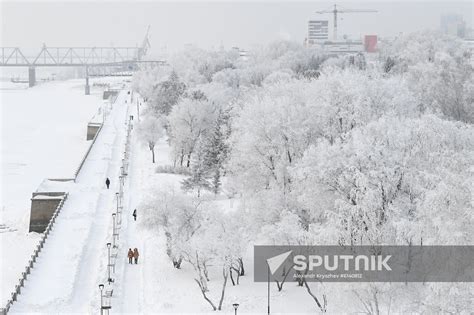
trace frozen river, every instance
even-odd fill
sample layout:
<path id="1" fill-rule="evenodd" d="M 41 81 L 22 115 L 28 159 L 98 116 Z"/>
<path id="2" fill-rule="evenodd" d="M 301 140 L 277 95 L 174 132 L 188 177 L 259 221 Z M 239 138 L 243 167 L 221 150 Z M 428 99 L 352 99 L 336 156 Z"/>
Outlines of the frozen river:
<path id="1" fill-rule="evenodd" d="M 71 178 L 87 149 L 86 132 L 87 123 L 95 115 L 102 104 L 101 89 L 92 89 L 90 96 L 84 95 L 84 79 L 43 83 L 28 90 L 25 85 L 15 85 L 9 82 L 2 82 L 0 86 L 1 148 L 0 241 L 1 290 L 0 295 L 0 308 L 5 303 L 25 266 L 39 236 L 35 233 L 28 233 L 29 214 L 31 194 L 45 178 Z"/>

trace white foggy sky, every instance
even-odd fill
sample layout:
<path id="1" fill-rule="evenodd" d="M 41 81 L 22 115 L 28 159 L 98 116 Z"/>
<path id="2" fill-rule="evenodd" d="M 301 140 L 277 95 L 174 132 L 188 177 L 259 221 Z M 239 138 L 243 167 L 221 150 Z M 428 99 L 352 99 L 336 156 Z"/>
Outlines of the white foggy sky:
<path id="1" fill-rule="evenodd" d="M 258 2 L 242 1 L 216 1 L 132 2 L 98 1 L 81 2 L 69 1 L 54 2 L 48 1 L 27 2 L 0 1 L 1 31 L 0 46 L 18 46 L 25 49 L 31 48 L 37 51 L 44 42 L 49 46 L 134 46 L 141 43 L 147 27 L 151 25 L 150 37 L 152 52 L 158 52 L 164 45 L 170 51 L 182 48 L 184 44 L 192 43 L 204 48 L 219 47 L 221 43 L 227 48 L 233 46 L 248 48 L 280 38 L 290 39 L 301 42 L 305 39 L 308 19 L 328 19 L 332 31 L 332 15 L 318 15 L 313 11 L 329 9 L 335 2 L 320 1 L 290 2 L 262 1 Z M 468 26 L 472 27 L 473 1 L 446 1 L 442 2 L 424 1 L 413 2 L 405 1 L 397 1 L 359 2 L 346 0 L 337 4 L 350 9 L 376 9 L 379 13 L 353 13 L 340 15 L 338 33 L 340 37 L 345 33 L 355 37 L 366 34 L 377 34 L 381 36 L 393 36 L 403 32 L 439 28 L 440 16 L 447 13 L 462 14 Z"/>

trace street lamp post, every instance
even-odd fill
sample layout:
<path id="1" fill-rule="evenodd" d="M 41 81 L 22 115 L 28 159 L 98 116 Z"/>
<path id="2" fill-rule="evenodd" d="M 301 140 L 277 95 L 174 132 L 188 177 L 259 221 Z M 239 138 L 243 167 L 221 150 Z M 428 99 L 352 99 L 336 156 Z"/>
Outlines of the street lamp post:
<path id="1" fill-rule="evenodd" d="M 116 192 L 116 213 L 118 213 L 119 205 L 119 192 Z"/>
<path id="2" fill-rule="evenodd" d="M 100 311 L 102 315 L 103 313 L 103 292 L 102 294 L 104 286 L 103 284 L 99 284 L 100 294 Z"/>
<path id="3" fill-rule="evenodd" d="M 123 193 L 123 189 L 124 181 L 123 183 L 124 176 L 122 175 L 119 176 L 119 180 L 120 186 L 119 185 L 120 191 L 120 193 Z"/>
<path id="4" fill-rule="evenodd" d="M 108 253 L 108 280 L 109 284 L 114 281 L 111 279 L 110 272 L 110 265 L 111 267 L 110 260 L 110 251 L 111 243 L 109 243 L 111 242 L 107 243 Z"/>
<path id="5" fill-rule="evenodd" d="M 267 310 L 267 314 L 270 314 L 270 268 L 267 262 L 268 274 L 268 299 Z"/>
<path id="6" fill-rule="evenodd" d="M 115 248 L 117 247 L 115 243 L 116 229 L 116 213 L 114 213 L 112 214 L 113 220 L 113 232 L 112 245 L 113 243 L 112 247 Z"/>
<path id="7" fill-rule="evenodd" d="M 239 304 L 238 303 L 234 303 L 233 306 L 235 311 L 235 315 L 237 315 L 237 310 L 239 306 Z"/>

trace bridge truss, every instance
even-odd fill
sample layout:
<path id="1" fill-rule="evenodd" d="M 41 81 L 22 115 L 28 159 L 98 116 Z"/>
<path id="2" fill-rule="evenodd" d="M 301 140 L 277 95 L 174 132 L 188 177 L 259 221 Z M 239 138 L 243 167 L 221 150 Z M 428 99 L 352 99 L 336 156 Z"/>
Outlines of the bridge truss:
<path id="1" fill-rule="evenodd" d="M 29 57 L 18 47 L 0 47 L 0 67 L 29 67 L 29 87 L 35 86 L 36 80 L 35 67 L 84 67 L 86 75 L 86 83 L 85 92 L 89 95 L 89 76 L 106 76 L 110 69 L 115 69 L 118 71 L 126 71 L 131 72 L 135 71 L 139 68 L 138 64 L 151 64 L 164 65 L 165 61 L 160 61 L 142 60 L 150 47 L 148 36 L 149 32 L 149 27 L 140 47 L 48 47 L 44 44 L 39 53 Z"/>
<path id="2" fill-rule="evenodd" d="M 26 57 L 19 47 L 1 47 L 0 66 L 7 67 L 47 67 L 51 66 L 58 67 L 73 66 L 71 67 L 92 66 L 104 66 L 133 63 L 141 61 L 146 52 L 143 48 L 135 47 L 48 47 L 45 44 L 36 56 L 30 57 Z"/>

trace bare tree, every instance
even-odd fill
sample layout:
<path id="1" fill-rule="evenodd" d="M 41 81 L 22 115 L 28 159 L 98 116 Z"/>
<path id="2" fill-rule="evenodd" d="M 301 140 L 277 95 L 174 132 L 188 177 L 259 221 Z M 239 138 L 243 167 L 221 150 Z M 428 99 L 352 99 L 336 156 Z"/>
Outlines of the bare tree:
<path id="1" fill-rule="evenodd" d="M 204 287 L 202 283 L 202 279 L 198 280 L 199 279 L 194 279 L 198 285 L 200 289 L 204 299 L 210 304 L 214 311 L 218 310 L 222 310 L 222 306 L 225 294 L 226 286 L 228 278 L 229 273 L 225 265 L 222 270 L 223 274 L 223 284 L 220 297 L 218 306 L 217 307 L 207 295 L 208 289 Z"/>
<path id="2" fill-rule="evenodd" d="M 322 304 L 316 296 L 312 291 L 309 286 L 306 280 L 303 280 L 303 282 L 306 288 L 308 293 L 313 299 L 314 300 L 321 311 L 322 313 L 326 313 L 327 309 L 327 301 L 326 296 L 324 293 L 322 296 L 322 300 L 323 298 Z"/>
<path id="3" fill-rule="evenodd" d="M 294 264 L 289 268 L 287 269 L 285 265 L 282 271 L 282 275 L 283 277 L 282 281 L 279 281 L 275 279 L 277 286 L 279 292 L 282 291 L 283 286 L 286 281 L 287 278 L 290 272 L 292 271 Z"/>

